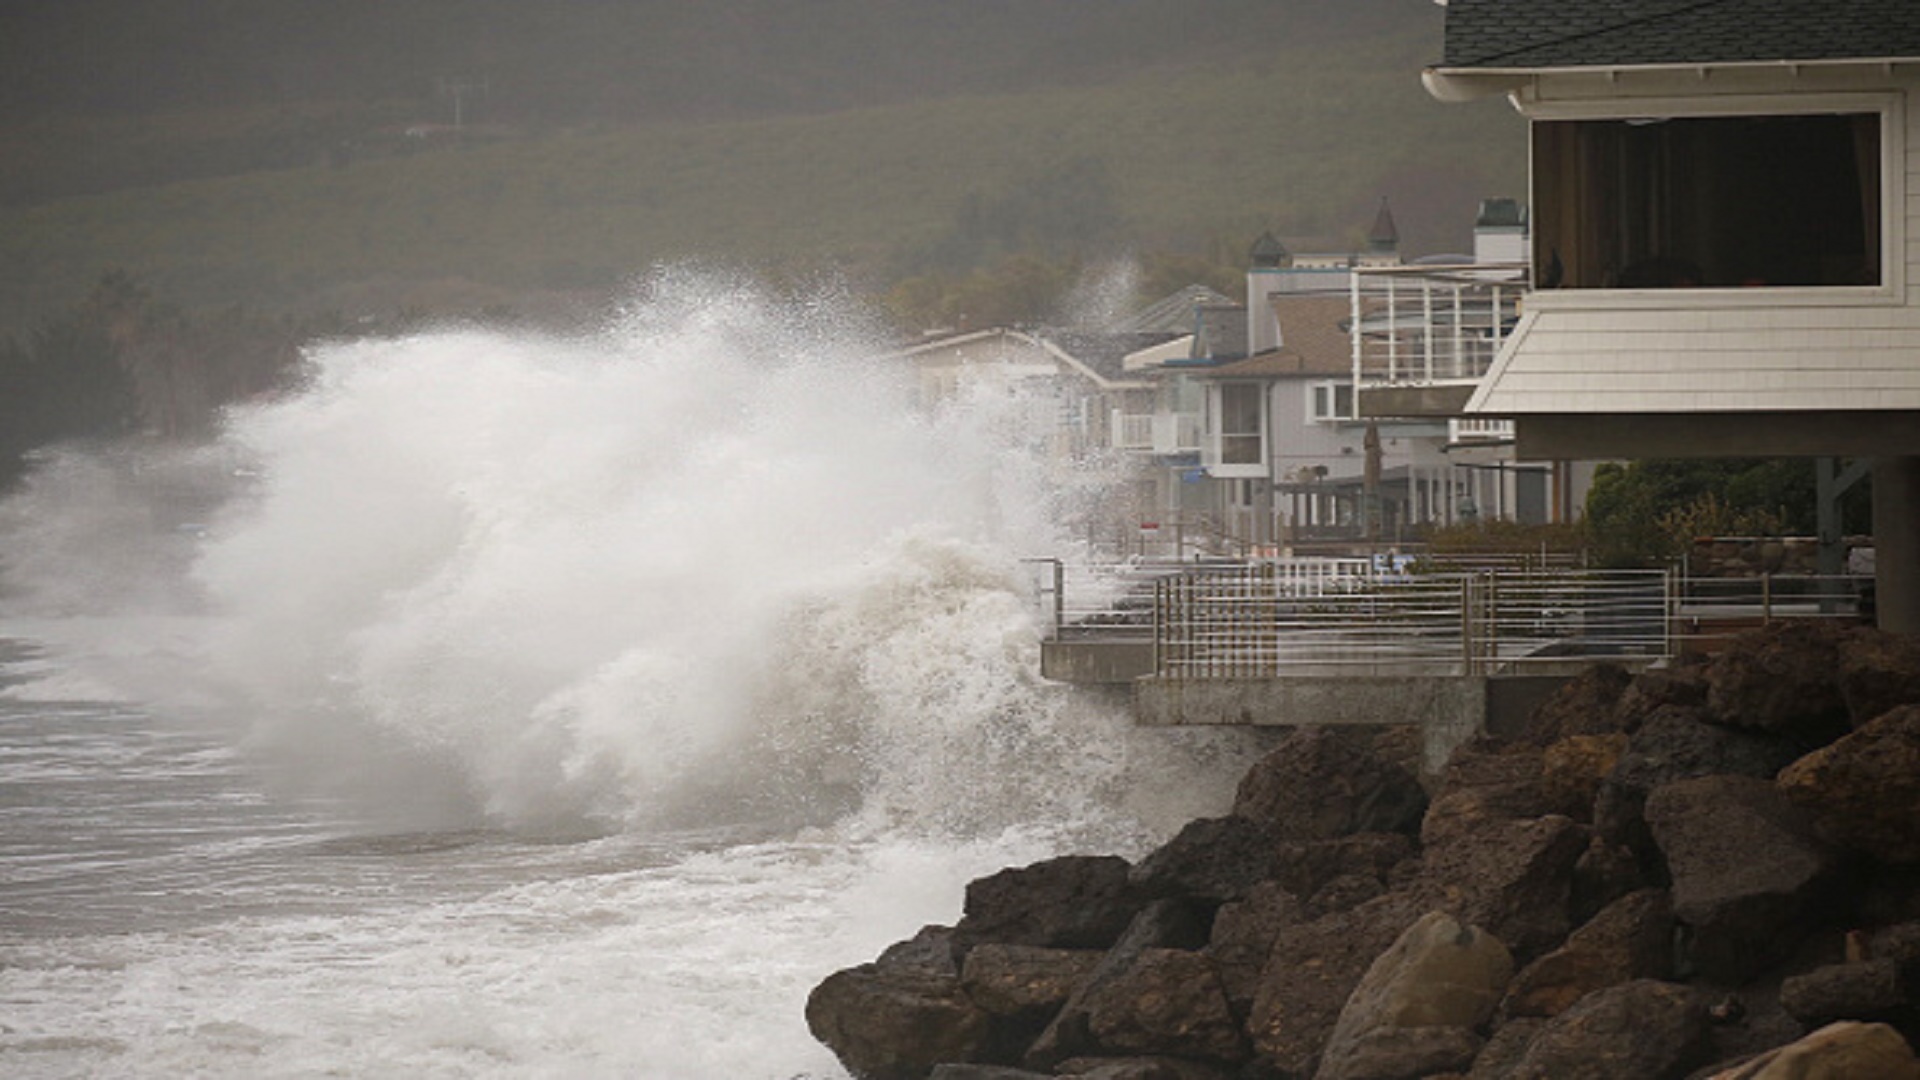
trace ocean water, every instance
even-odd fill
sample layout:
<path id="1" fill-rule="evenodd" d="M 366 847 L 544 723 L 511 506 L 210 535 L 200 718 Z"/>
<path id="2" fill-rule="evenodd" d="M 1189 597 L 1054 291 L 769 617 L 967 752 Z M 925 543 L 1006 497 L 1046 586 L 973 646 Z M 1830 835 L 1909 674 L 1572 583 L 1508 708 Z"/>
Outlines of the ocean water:
<path id="1" fill-rule="evenodd" d="M 909 372 L 875 362 L 868 327 L 835 297 L 778 302 L 716 277 L 663 272 L 597 324 L 566 336 L 458 326 L 392 339 L 314 344 L 300 390 L 237 410 L 210 445 L 65 448 L 47 455 L 0 515 L 0 1074 L 9 1077 L 413 1077 L 834 1078 L 844 1074 L 804 1028 L 805 994 L 822 978 L 959 911 L 966 880 L 1068 850 L 1137 854 L 1190 817 L 1221 811 L 1259 744 L 1242 734 L 1134 730 L 1120 698 L 1040 680 L 1033 557 L 1079 558 L 1072 524 L 1114 478 L 1095 462 L 1064 467 L 1045 452 L 1057 405 L 1044 387 L 988 381 L 928 406 Z"/>

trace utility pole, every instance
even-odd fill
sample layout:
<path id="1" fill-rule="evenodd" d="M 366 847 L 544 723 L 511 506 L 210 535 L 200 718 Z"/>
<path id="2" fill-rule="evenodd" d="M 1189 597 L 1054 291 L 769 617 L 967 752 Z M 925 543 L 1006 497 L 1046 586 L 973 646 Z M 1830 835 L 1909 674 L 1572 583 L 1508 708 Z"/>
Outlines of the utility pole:
<path id="1" fill-rule="evenodd" d="M 457 132 L 463 128 L 466 97 L 470 95 L 485 96 L 488 88 L 486 81 L 444 76 L 437 80 L 437 90 L 439 96 L 451 98 L 453 105 L 453 128 Z"/>

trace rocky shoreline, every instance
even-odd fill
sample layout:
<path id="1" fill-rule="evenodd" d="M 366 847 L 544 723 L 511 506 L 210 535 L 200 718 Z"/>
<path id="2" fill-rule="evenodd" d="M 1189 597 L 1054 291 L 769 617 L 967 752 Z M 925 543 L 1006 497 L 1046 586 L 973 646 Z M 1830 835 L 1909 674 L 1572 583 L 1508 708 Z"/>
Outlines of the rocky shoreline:
<path id="1" fill-rule="evenodd" d="M 1635 675 L 1601 666 L 1568 683 L 1515 731 L 1492 733 L 1460 749 L 1438 777 L 1417 777 L 1407 731 L 1297 730 L 1243 777 L 1230 815 L 1194 821 L 1139 862 L 1095 854 L 1060 857 L 972 881 L 958 925 L 927 928 L 874 960 L 825 978 L 806 1005 L 810 1028 L 860 1080 L 1027 1080 L 1056 1075 L 1119 1080 L 1583 1080 L 1880 1080 L 1920 1080 L 1920 803 L 1920 642 L 1838 624 L 1789 623 L 1746 635 L 1718 654 Z"/>

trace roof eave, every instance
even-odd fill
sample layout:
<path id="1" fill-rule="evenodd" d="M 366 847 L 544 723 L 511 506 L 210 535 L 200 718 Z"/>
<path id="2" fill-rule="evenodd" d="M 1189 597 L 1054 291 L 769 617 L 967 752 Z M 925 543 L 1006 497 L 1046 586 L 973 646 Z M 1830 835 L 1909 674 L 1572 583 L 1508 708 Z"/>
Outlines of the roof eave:
<path id="1" fill-rule="evenodd" d="M 1894 67 L 1920 65 L 1920 56 L 1890 56 L 1804 60 L 1708 61 L 1673 63 L 1517 66 L 1511 67 L 1432 67 L 1422 70 L 1422 81 L 1429 94 L 1437 100 L 1449 103 L 1469 102 L 1503 94 L 1512 95 L 1539 77 L 1549 75 L 1600 75 L 1608 77 L 1647 72 L 1751 70 L 1782 70 L 1796 73 L 1804 69 L 1878 69 L 1891 71 Z"/>

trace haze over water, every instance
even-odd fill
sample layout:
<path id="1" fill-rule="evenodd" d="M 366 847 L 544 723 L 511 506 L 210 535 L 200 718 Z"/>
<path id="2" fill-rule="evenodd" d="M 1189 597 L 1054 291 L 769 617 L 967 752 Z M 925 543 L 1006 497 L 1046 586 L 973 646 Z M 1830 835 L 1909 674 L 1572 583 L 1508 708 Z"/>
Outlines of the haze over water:
<path id="1" fill-rule="evenodd" d="M 0 517 L 0 984 L 0 1075 L 21 1076 L 839 1077 L 837 1063 L 807 1035 L 800 1008 L 813 984 L 931 922 L 952 922 L 969 878 L 1071 849 L 1135 853 L 1191 816 L 1220 811 L 1254 745 L 1231 735 L 1132 731 L 1118 699 L 1041 681 L 1031 556 L 1075 556 L 1067 523 L 1106 478 L 1047 461 L 1055 401 L 1033 388 L 990 383 L 923 409 L 910 373 L 880 364 L 863 322 L 837 301 L 778 303 L 716 278 L 665 272 L 594 330 L 563 338 L 468 327 L 313 347 L 303 390 L 235 413 L 217 444 L 181 452 L 117 448 L 53 453 Z"/>

